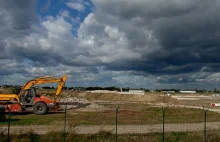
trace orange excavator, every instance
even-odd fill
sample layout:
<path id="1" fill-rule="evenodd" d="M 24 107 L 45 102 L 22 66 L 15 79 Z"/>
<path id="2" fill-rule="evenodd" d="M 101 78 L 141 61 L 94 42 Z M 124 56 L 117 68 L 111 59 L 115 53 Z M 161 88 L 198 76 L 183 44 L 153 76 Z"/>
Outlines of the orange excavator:
<path id="1" fill-rule="evenodd" d="M 56 110 L 58 107 L 58 103 L 56 102 L 57 98 L 65 84 L 67 77 L 67 76 L 65 73 L 62 78 L 56 78 L 52 76 L 49 76 L 37 77 L 29 81 L 24 85 L 22 87 L 19 93 L 20 94 L 0 94 L 0 105 L 1 105 L 6 108 L 5 109 L 6 111 L 15 112 L 32 111 L 36 114 L 38 114 L 40 115 L 48 113 L 51 109 Z M 50 99 L 50 98 L 40 94 L 37 94 L 36 89 L 32 87 L 35 85 L 48 84 L 50 83 L 58 83 L 58 85 L 54 99 Z"/>

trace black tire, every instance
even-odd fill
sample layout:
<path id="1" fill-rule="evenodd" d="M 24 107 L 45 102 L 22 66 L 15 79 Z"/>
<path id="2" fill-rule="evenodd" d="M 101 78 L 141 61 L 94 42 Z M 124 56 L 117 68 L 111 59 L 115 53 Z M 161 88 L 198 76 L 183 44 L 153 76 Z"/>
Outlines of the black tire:
<path id="1" fill-rule="evenodd" d="M 46 104 L 42 102 L 39 102 L 37 103 L 33 106 L 33 110 L 35 114 L 40 115 L 42 115 L 48 113 L 48 108 Z"/>

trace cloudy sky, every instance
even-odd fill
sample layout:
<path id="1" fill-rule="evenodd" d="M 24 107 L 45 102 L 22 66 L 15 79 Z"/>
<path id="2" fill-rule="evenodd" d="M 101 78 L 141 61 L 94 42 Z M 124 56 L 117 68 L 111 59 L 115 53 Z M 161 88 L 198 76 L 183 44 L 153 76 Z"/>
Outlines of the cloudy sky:
<path id="1" fill-rule="evenodd" d="M 133 1 L 123 0 L 1 0 L 0 3 L 0 72 L 0 84 L 23 84 L 34 77 L 48 75 L 61 76 L 66 72 L 68 76 L 67 86 L 106 86 L 129 87 L 142 87 L 151 89 L 162 88 L 190 88 L 207 89 L 220 88 L 220 8 L 220 0 L 212 0 L 211 2 L 206 0 L 137 0 Z"/>

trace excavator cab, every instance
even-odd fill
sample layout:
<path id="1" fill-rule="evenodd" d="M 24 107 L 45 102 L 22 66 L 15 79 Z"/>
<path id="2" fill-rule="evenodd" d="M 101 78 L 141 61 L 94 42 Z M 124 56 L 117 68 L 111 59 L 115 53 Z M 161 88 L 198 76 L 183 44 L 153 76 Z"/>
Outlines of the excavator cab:
<path id="1" fill-rule="evenodd" d="M 32 88 L 24 90 L 21 92 L 20 101 L 21 99 L 21 104 L 24 106 L 28 106 L 31 105 L 29 106 L 33 105 L 34 100 L 35 96 L 37 97 L 40 95 L 36 95 L 36 89 L 35 88 Z"/>

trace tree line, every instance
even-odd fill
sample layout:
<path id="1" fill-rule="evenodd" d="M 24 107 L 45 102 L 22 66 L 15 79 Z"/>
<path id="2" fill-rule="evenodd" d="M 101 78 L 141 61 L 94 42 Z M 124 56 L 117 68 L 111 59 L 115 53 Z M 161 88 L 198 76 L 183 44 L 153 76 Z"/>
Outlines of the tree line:
<path id="1" fill-rule="evenodd" d="M 138 90 L 144 90 L 146 92 L 167 92 L 169 91 L 178 92 L 182 90 L 189 91 L 195 91 L 199 93 L 210 93 L 208 92 L 216 93 L 220 93 L 220 89 L 219 91 L 217 88 L 212 89 L 214 90 L 202 89 L 196 89 L 198 88 L 192 89 L 173 89 L 175 88 L 168 89 L 164 88 L 166 89 L 153 89 L 139 88 L 125 87 L 121 87 L 123 88 L 113 86 L 107 87 L 102 87 L 96 86 L 94 87 L 65 87 L 62 89 L 67 90 L 72 90 L 85 91 L 102 90 L 117 91 L 121 91 Z M 19 88 L 22 86 L 14 85 L 0 85 L 1 88 Z M 41 86 L 43 87 L 36 86 L 36 88 L 47 89 L 56 89 L 56 87 L 52 86 Z"/>

